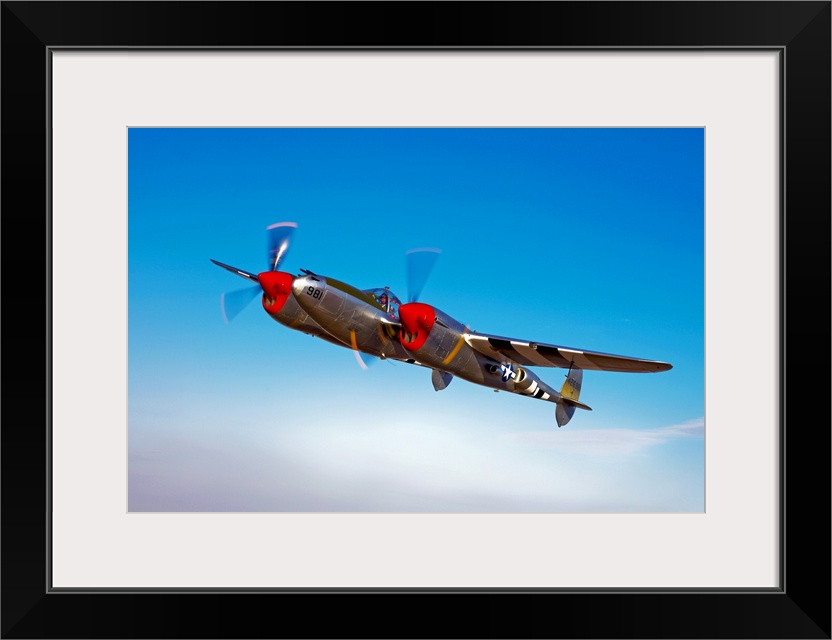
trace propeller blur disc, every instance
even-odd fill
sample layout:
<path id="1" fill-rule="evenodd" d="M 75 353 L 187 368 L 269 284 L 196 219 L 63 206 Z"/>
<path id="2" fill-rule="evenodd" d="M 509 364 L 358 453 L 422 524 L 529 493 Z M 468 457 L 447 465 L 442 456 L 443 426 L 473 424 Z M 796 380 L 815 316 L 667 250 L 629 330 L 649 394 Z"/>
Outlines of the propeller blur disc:
<path id="1" fill-rule="evenodd" d="M 356 340 L 356 335 L 354 330 L 350 330 L 350 334 L 351 344 L 356 361 L 359 366 L 362 370 L 366 370 L 373 364 L 379 360 L 378 357 L 365 353 L 361 352 L 358 348 Z"/>
<path id="2" fill-rule="evenodd" d="M 407 282 L 408 288 L 408 302 L 417 302 L 423 289 L 441 251 L 435 248 L 420 248 L 406 251 Z"/>
<path id="3" fill-rule="evenodd" d="M 227 324 L 237 316 L 261 291 L 260 285 L 229 292 L 226 292 L 221 295 L 221 309 L 224 321 Z"/>
<path id="4" fill-rule="evenodd" d="M 276 271 L 288 251 L 291 237 L 298 224 L 294 222 L 278 222 L 267 227 L 268 239 L 268 262 L 270 270 Z"/>

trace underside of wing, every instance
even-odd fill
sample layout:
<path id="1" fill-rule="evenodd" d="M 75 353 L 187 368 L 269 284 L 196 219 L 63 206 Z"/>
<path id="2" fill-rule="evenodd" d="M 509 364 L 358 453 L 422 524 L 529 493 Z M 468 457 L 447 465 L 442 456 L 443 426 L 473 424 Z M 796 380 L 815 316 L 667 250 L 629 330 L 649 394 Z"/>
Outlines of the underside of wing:
<path id="1" fill-rule="evenodd" d="M 569 368 L 574 366 L 586 370 L 593 370 L 638 373 L 662 372 L 671 369 L 672 365 L 664 362 L 545 344 L 477 333 L 470 333 L 465 336 L 467 343 L 473 348 L 487 356 L 497 359 L 505 357 L 521 365 L 532 366 Z"/>

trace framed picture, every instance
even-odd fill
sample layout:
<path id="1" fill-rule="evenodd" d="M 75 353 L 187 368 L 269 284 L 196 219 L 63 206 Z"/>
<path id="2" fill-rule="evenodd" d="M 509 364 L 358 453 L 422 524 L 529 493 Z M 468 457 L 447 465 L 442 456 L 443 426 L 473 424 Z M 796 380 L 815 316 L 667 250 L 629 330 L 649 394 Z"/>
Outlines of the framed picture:
<path id="1" fill-rule="evenodd" d="M 137 514 L 158 512 L 243 513 L 343 514 L 352 513 L 490 514 L 705 513 L 704 404 L 704 128 L 417 127 L 137 128 L 128 129 L 128 512 Z M 583 355 L 569 375 L 580 376 L 579 405 L 558 406 L 565 370 L 526 349 L 504 355 L 485 346 L 487 332 L 501 336 L 570 336 L 573 342 L 641 356 L 630 360 Z M 261 272 L 266 239 L 282 251 L 274 277 L 292 281 L 293 298 L 269 294 L 263 306 L 259 276 L 239 278 L 238 264 Z M 396 328 L 422 309 L 441 325 L 420 330 L 426 338 L 404 347 Z M 559 273 L 574 270 L 575 285 L 565 297 Z M 437 395 L 432 370 L 445 372 L 448 391 Z M 475 228 L 499 230 L 499 237 L 479 238 Z M 584 250 L 559 246 L 587 237 Z M 221 258 L 222 269 L 206 262 L 205 253 Z M 649 352 L 673 363 L 643 361 Z M 181 296 L 182 280 L 190 282 L 191 295 Z M 292 211 L 291 223 L 270 219 Z M 637 375 L 646 367 L 669 375 Z M 548 229 L 539 239 L 532 230 L 540 223 Z M 516 402 L 518 393 L 544 402 Z M 354 63 L 378 64 L 379 54 Z M 349 284 L 363 290 L 344 299 Z M 315 52 L 301 64 L 322 59 Z"/>
<path id="2" fill-rule="evenodd" d="M 3 3 L 4 190 L 6 334 L 29 352 L 7 351 L 6 408 L 20 407 L 3 427 L 3 637 L 191 637 L 436 635 L 436 623 L 413 615 L 419 598 L 432 597 L 463 623 L 437 635 L 594 637 L 830 637 L 829 520 L 798 499 L 809 494 L 828 506 L 829 432 L 805 429 L 811 397 L 786 402 L 786 380 L 815 375 L 787 335 L 828 335 L 829 309 L 796 293 L 798 281 L 829 292 L 829 3 L 608 3 L 600 17 L 596 3 L 27 3 Z M 638 347 L 628 355 L 661 358 L 650 341 L 674 346 L 674 371 L 608 389 L 601 373 L 590 378 L 598 393 L 639 420 L 607 422 L 600 405 L 559 430 L 547 406 L 459 382 L 437 396 L 417 367 L 379 363 L 362 373 L 362 354 L 297 334 L 247 310 L 226 327 L 233 297 L 219 297 L 232 275 L 210 264 L 209 257 L 257 273 L 267 225 L 297 221 L 287 262 L 367 288 L 403 282 L 404 243 L 442 245 L 434 304 L 494 324 L 474 329 L 531 341 L 544 327 L 558 343 L 591 349 L 596 337 Z M 339 613 L 313 629 L 302 619 L 274 628 L 273 609 L 301 596 L 324 598 Z M 407 632 L 367 631 L 363 621 L 382 595 Z M 617 309 L 599 333 L 582 321 L 593 304 Z M 338 390 L 313 378 L 329 368 L 345 381 Z M 414 31 L 377 31 L 368 25 L 404 20 Z M 18 238 L 46 238 L 36 261 Z M 474 623 L 483 597 L 492 613 L 480 633 Z M 518 283 L 543 291 L 537 298 L 510 290 Z M 523 412 L 546 411 L 545 428 Z M 648 333 L 626 327 L 632 313 Z M 642 260 L 623 260 L 625 242 Z M 374 421 L 352 419 L 366 405 Z M 400 409 L 388 432 L 376 429 Z M 483 278 L 500 285 L 476 292 Z"/>

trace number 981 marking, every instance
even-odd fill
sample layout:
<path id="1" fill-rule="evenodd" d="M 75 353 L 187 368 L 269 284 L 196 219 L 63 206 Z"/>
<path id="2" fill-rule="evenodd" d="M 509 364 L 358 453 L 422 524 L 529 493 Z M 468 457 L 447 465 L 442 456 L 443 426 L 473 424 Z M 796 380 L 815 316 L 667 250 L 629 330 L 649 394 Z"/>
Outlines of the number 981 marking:
<path id="1" fill-rule="evenodd" d="M 306 294 L 313 297 L 315 299 L 320 299 L 322 294 L 321 290 L 316 288 L 312 286 L 309 286 L 306 290 Z"/>

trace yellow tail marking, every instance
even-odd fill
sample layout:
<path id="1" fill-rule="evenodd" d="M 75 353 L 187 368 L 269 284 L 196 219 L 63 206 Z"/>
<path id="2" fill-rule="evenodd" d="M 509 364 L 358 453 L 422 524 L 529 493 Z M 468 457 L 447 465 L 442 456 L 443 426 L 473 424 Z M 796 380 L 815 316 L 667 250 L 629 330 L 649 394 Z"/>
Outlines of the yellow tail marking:
<path id="1" fill-rule="evenodd" d="M 449 364 L 453 358 L 457 355 L 461 348 L 464 342 L 464 337 L 469 329 L 466 325 L 465 330 L 461 335 L 459 339 L 453 350 L 451 352 L 446 359 L 444 359 L 442 364 L 445 365 Z"/>
<path id="2" fill-rule="evenodd" d="M 580 387 L 576 387 L 574 386 L 570 377 L 567 377 L 567 380 L 565 381 L 561 390 L 561 395 L 571 399 L 578 400 L 580 393 Z"/>

